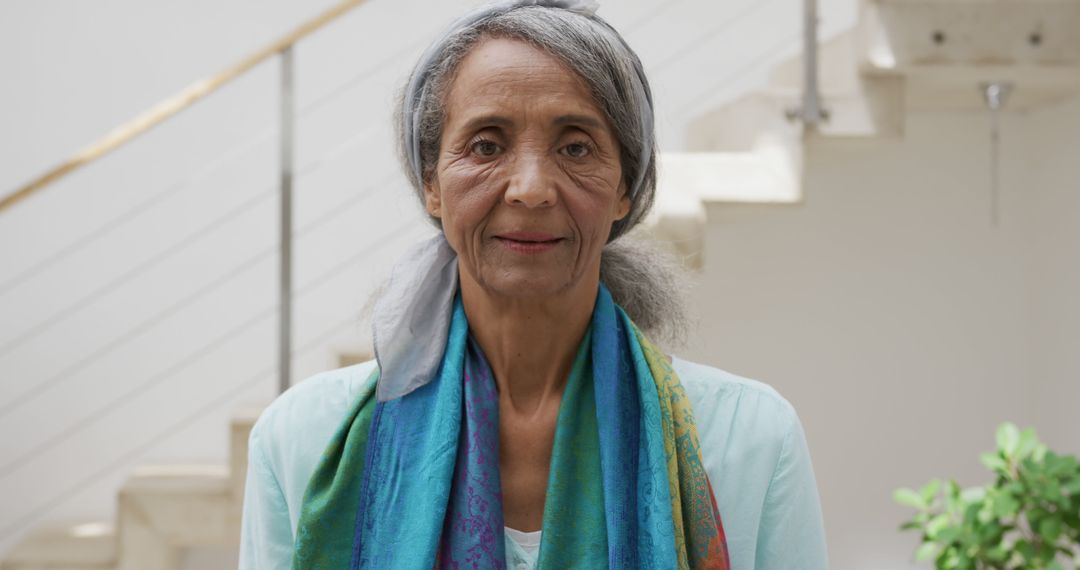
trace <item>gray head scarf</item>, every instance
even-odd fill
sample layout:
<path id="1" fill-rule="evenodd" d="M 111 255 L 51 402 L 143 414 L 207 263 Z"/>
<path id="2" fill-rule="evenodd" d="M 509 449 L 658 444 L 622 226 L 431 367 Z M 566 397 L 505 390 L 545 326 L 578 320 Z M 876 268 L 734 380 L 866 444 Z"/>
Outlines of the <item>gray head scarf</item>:
<path id="1" fill-rule="evenodd" d="M 387 287 L 376 303 L 373 313 L 373 340 L 380 373 L 376 394 L 379 401 L 396 399 L 422 387 L 434 378 L 443 359 L 458 282 L 457 255 L 441 233 L 412 247 L 396 264 Z M 417 131 L 421 112 L 420 103 L 429 84 L 434 65 L 452 34 L 479 21 L 524 7 L 536 6 L 573 11 L 588 16 L 594 15 L 598 6 L 596 2 L 581 0 L 509 0 L 485 6 L 457 20 L 421 56 L 404 93 L 403 122 L 404 148 L 407 163 L 417 180 L 423 180 L 423 168 Z M 652 147 L 653 115 L 644 86 L 644 71 L 638 66 L 638 84 L 643 130 L 643 156 L 647 161 Z M 629 194 L 632 201 L 641 185 L 648 165 L 644 164 Z"/>

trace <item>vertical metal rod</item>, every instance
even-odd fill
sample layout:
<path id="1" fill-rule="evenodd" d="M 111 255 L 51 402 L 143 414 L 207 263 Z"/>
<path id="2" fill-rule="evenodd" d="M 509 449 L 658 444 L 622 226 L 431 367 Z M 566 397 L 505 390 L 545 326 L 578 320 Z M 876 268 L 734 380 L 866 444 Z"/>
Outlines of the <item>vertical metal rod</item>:
<path id="1" fill-rule="evenodd" d="M 991 152 L 991 222 L 994 227 L 998 227 L 999 219 L 1000 174 L 1000 134 L 999 109 L 992 109 Z"/>
<path id="2" fill-rule="evenodd" d="M 1002 81 L 981 83 L 979 87 L 982 92 L 985 101 L 991 113 L 990 155 L 991 209 L 991 224 L 996 227 L 999 221 L 1000 173 L 1000 114 L 1009 99 L 1014 88 L 1013 83 Z"/>
<path id="3" fill-rule="evenodd" d="M 802 108 L 798 114 L 806 126 L 813 127 L 827 120 L 828 114 L 822 107 L 819 89 L 818 31 L 818 5 L 817 0 L 804 0 L 804 88 Z"/>
<path id="4" fill-rule="evenodd" d="M 291 335 L 292 313 L 292 209 L 294 122 L 294 83 L 292 46 L 281 50 L 281 74 L 280 177 L 280 259 L 279 344 L 279 393 L 288 389 L 291 384 Z"/>

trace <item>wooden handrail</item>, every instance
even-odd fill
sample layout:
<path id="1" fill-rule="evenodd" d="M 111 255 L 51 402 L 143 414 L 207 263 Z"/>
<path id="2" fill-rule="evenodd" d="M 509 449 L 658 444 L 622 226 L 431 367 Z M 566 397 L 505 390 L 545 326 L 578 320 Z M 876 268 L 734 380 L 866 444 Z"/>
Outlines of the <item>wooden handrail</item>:
<path id="1" fill-rule="evenodd" d="M 285 49 L 365 2 L 367 0 L 345 0 L 316 17 L 304 23 L 291 32 L 235 64 L 211 76 L 198 81 L 123 124 L 70 158 L 0 200 L 0 212 L 91 162 L 100 158 L 194 104 L 262 62 Z"/>

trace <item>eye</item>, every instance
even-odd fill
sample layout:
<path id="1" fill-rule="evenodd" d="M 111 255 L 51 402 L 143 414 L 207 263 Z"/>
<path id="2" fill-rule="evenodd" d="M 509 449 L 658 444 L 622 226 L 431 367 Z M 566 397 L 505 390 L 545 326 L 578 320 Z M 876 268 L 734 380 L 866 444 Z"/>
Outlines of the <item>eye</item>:
<path id="1" fill-rule="evenodd" d="M 592 152 L 592 148 L 590 144 L 585 142 L 574 142 L 576 143 L 571 143 L 562 148 L 562 152 L 566 155 L 572 158 L 578 159 L 587 157 Z"/>
<path id="2" fill-rule="evenodd" d="M 473 141 L 470 145 L 470 150 L 475 154 L 482 157 L 491 157 L 497 154 L 500 149 L 498 144 L 490 140 L 481 138 Z"/>

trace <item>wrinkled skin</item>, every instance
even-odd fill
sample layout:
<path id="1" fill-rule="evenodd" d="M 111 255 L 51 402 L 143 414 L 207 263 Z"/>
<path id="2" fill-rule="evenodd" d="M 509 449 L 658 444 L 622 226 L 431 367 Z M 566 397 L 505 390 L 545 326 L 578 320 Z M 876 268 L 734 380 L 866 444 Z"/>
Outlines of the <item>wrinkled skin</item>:
<path id="1" fill-rule="evenodd" d="M 599 283 L 600 257 L 613 223 L 627 214 L 631 205 L 623 182 L 618 141 L 603 111 L 596 105 L 586 84 L 555 58 L 524 42 L 502 38 L 485 38 L 464 58 L 446 95 L 447 114 L 435 174 L 425 191 L 427 209 L 441 219 L 444 233 L 459 258 L 460 289 L 471 332 L 491 364 L 499 394 L 500 476 L 506 525 L 528 532 L 541 528 L 554 435 L 561 398 L 574 357 L 590 321 Z"/>
<path id="2" fill-rule="evenodd" d="M 613 222 L 627 215 L 630 205 L 622 179 L 618 142 L 602 110 L 596 105 L 585 83 L 550 55 L 521 41 L 492 37 L 483 41 L 465 57 L 446 97 L 447 114 L 435 176 L 426 189 L 427 209 L 441 219 L 446 238 L 459 255 L 464 287 L 474 284 L 490 295 L 533 298 L 576 293 L 575 287 L 595 291 L 601 253 Z M 552 238 L 553 246 L 541 252 L 522 252 L 509 237 L 524 231 L 529 239 Z"/>

